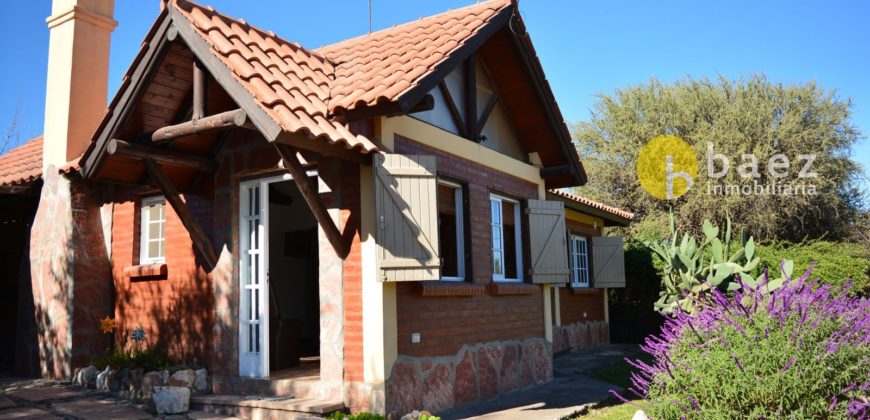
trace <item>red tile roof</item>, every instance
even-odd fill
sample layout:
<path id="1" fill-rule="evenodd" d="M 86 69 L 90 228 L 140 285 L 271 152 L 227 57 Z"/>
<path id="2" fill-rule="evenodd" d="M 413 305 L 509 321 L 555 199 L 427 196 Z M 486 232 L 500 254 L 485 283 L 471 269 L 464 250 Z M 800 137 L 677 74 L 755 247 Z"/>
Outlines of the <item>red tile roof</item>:
<path id="1" fill-rule="evenodd" d="M 43 136 L 38 136 L 11 150 L 0 158 L 0 185 L 20 185 L 29 183 L 41 177 L 42 171 L 42 154 Z"/>
<path id="2" fill-rule="evenodd" d="M 578 195 L 560 190 L 552 189 L 547 191 L 562 198 L 570 200 L 614 215 L 629 220 L 633 220 L 634 214 L 625 210 L 610 206 L 604 204 Z"/>
<path id="3" fill-rule="evenodd" d="M 315 51 L 324 55 L 335 63 L 335 75 L 329 104 L 331 111 L 336 112 L 352 109 L 359 106 L 372 106 L 382 102 L 394 102 L 403 94 L 416 86 L 423 78 L 431 73 L 455 51 L 468 41 L 501 11 L 511 5 L 511 0 L 492 0 L 454 10 L 319 48 Z"/>
<path id="4" fill-rule="evenodd" d="M 243 87 L 260 103 L 269 116 L 285 130 L 292 133 L 303 133 L 367 153 L 377 150 L 377 146 L 364 136 L 351 134 L 347 126 L 334 118 L 337 114 L 362 106 L 372 106 L 384 102 L 395 102 L 429 75 L 453 53 L 464 45 L 500 12 L 512 5 L 511 0 L 491 0 L 347 40 L 312 51 L 257 28 L 240 19 L 235 19 L 186 0 L 176 0 L 173 4 L 211 46 L 213 51 L 230 70 Z"/>
<path id="5" fill-rule="evenodd" d="M 26 185 L 42 177 L 42 168 L 43 136 L 40 135 L 12 149 L 7 153 L 0 157 L 0 186 Z M 77 171 L 79 168 L 79 157 L 68 162 L 62 168 L 58 168 L 60 173 L 65 174 Z"/>
<path id="6" fill-rule="evenodd" d="M 377 150 L 377 146 L 366 137 L 351 133 L 346 125 L 332 119 L 327 104 L 329 100 L 334 67 L 329 60 L 298 45 L 281 39 L 271 32 L 263 31 L 250 25 L 243 20 L 234 19 L 220 14 L 210 7 L 205 7 L 183 0 L 179 0 L 173 4 L 192 24 L 193 28 L 210 44 L 214 53 L 229 69 L 242 86 L 255 98 L 270 117 L 287 132 L 308 134 L 312 137 L 325 139 L 332 143 L 340 143 L 349 149 L 358 149 L 365 153 Z"/>

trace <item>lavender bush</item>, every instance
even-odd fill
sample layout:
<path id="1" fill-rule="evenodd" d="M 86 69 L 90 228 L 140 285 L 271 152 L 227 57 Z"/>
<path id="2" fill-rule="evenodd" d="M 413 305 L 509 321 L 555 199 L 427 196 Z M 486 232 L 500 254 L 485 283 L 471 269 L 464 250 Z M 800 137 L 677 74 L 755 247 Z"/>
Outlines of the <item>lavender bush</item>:
<path id="1" fill-rule="evenodd" d="M 699 299 L 693 313 L 677 312 L 665 322 L 660 333 L 647 338 L 642 349 L 654 357 L 651 365 L 638 360 L 628 362 L 637 369 L 632 378 L 633 386 L 627 391 L 647 400 L 640 404 L 651 417 L 665 419 L 690 418 L 870 418 L 870 301 L 847 296 L 848 284 L 836 289 L 808 281 L 812 267 L 799 279 L 787 282 L 780 288 L 771 292 L 765 289 L 767 279 L 755 287 L 747 284 L 729 296 L 715 290 Z"/>

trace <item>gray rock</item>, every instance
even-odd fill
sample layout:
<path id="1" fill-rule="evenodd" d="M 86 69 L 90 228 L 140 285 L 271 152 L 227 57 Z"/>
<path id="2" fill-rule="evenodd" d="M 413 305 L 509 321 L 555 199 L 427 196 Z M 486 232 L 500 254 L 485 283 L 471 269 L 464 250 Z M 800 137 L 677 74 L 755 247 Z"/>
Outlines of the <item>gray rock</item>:
<path id="1" fill-rule="evenodd" d="M 195 371 L 194 389 L 198 392 L 208 392 L 208 373 L 206 369 L 199 369 Z"/>
<path id="2" fill-rule="evenodd" d="M 632 420 L 648 420 L 648 417 L 643 410 L 637 410 L 634 415 L 633 414 Z"/>
<path id="3" fill-rule="evenodd" d="M 108 390 L 113 392 L 121 389 L 121 375 L 120 371 L 116 370 L 109 370 L 107 377 L 107 386 Z"/>
<path id="4" fill-rule="evenodd" d="M 160 372 L 147 372 L 143 377 L 141 383 L 141 394 L 142 398 L 147 400 L 152 396 L 154 388 L 163 385 L 163 374 Z"/>
<path id="5" fill-rule="evenodd" d="M 426 411 L 419 411 L 415 410 L 410 413 L 406 414 L 399 419 L 402 420 L 417 420 L 424 416 L 429 417 L 433 416 L 430 412 Z"/>
<path id="6" fill-rule="evenodd" d="M 190 399 L 190 389 L 186 387 L 164 386 L 157 386 L 153 388 L 152 398 L 157 414 L 179 414 L 188 411 Z"/>
<path id="7" fill-rule="evenodd" d="M 169 381 L 169 386 L 175 386 L 191 388 L 194 384 L 196 377 L 194 371 L 190 369 L 186 369 L 184 370 L 180 370 L 170 376 Z"/>
<path id="8" fill-rule="evenodd" d="M 77 383 L 80 377 L 80 373 L 82 369 L 82 368 L 78 367 L 80 368 L 75 368 L 74 371 L 71 381 L 73 385 L 77 385 Z"/>
<path id="9" fill-rule="evenodd" d="M 100 391 L 109 391 L 108 380 L 110 369 L 108 365 L 104 370 L 97 375 L 96 380 L 96 389 Z"/>
<path id="10" fill-rule="evenodd" d="M 169 384 L 170 373 L 169 370 L 164 369 L 162 372 L 163 377 L 163 381 L 162 385 L 166 385 Z"/>
<path id="11" fill-rule="evenodd" d="M 95 366 L 92 365 L 87 367 L 80 370 L 78 374 L 78 377 L 74 379 L 74 384 L 82 387 L 95 388 L 97 376 L 99 372 Z"/>

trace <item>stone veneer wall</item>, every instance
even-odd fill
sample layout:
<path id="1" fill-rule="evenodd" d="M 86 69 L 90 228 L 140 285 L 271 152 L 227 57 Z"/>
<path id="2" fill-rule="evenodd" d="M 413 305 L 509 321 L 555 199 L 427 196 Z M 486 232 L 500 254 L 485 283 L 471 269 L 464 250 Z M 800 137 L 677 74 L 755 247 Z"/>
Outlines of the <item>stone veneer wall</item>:
<path id="1" fill-rule="evenodd" d="M 43 377 L 59 379 L 71 377 L 73 364 L 86 364 L 93 355 L 105 351 L 109 344 L 106 338 L 99 330 L 99 319 L 112 313 L 112 285 L 111 268 L 104 241 L 98 189 L 74 175 L 60 175 L 55 167 L 50 166 L 44 170 L 40 200 L 31 232 L 30 263 L 37 337 L 39 344 L 40 372 Z"/>
<path id="2" fill-rule="evenodd" d="M 414 410 L 441 411 L 463 403 L 489 399 L 501 394 L 526 387 L 551 381 L 553 376 L 551 344 L 542 338 L 532 338 L 520 341 L 516 340 L 465 345 L 453 356 L 420 357 L 399 356 L 386 383 L 386 414 L 397 417 Z"/>
<path id="3" fill-rule="evenodd" d="M 609 343 L 609 324 L 605 321 L 591 321 L 589 322 L 579 322 L 566 325 L 553 327 L 553 353 L 559 353 L 565 351 L 573 351 L 585 349 L 599 345 Z"/>

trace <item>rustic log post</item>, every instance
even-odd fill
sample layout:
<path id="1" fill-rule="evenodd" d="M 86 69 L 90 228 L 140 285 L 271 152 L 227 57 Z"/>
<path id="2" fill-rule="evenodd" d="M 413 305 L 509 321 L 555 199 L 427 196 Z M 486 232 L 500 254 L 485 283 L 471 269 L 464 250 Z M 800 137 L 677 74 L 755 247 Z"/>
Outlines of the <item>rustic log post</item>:
<path id="1" fill-rule="evenodd" d="M 317 191 L 309 181 L 305 171 L 294 150 L 288 146 L 281 144 L 273 143 L 284 163 L 284 168 L 291 176 L 308 206 L 324 231 L 325 235 L 339 257 L 343 259 L 348 255 L 348 248 L 342 236 L 341 232 L 330 216 Z"/>
<path id="2" fill-rule="evenodd" d="M 244 110 L 236 109 L 209 116 L 191 120 L 186 122 L 157 129 L 151 136 L 151 140 L 155 142 L 161 142 L 189 135 L 197 134 L 209 131 L 240 127 L 246 126 L 247 120 L 247 114 Z"/>
<path id="3" fill-rule="evenodd" d="M 217 163 L 212 160 L 167 149 L 152 147 L 129 143 L 118 139 L 112 139 L 107 146 L 106 151 L 109 155 L 119 155 L 142 159 L 151 159 L 158 162 L 170 165 L 194 169 L 205 172 L 213 172 L 217 170 Z"/>
<path id="4" fill-rule="evenodd" d="M 217 255 L 207 234 L 202 229 L 194 218 L 187 205 L 182 199 L 178 191 L 157 163 L 152 158 L 144 158 L 142 161 L 151 179 L 156 183 L 190 235 L 194 245 L 200 252 L 200 254 L 210 269 L 214 268 L 218 260 Z"/>

